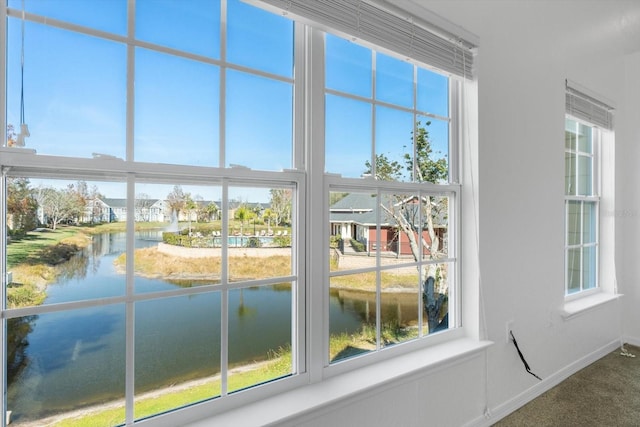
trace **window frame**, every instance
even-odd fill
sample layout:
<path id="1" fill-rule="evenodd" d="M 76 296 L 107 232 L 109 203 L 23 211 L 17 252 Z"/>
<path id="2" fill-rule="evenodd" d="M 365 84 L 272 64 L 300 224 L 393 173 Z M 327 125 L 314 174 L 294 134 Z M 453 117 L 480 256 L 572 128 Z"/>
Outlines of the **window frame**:
<path id="1" fill-rule="evenodd" d="M 464 104 L 470 101 L 464 94 L 465 77 L 449 76 L 449 160 L 449 182 L 445 184 L 419 183 L 396 183 L 341 177 L 324 173 L 324 82 L 323 31 L 294 20 L 293 133 L 292 168 L 279 172 L 233 168 L 162 164 L 130 161 L 133 157 L 133 77 L 127 76 L 127 160 L 104 158 L 78 158 L 35 154 L 30 149 L 0 148 L 1 163 L 18 175 L 37 176 L 55 173 L 56 177 L 72 179 L 93 178 L 124 180 L 127 184 L 129 209 L 132 213 L 136 180 L 155 182 L 184 182 L 186 174 L 188 182 L 210 184 L 214 178 L 228 185 L 251 185 L 265 182 L 295 184 L 298 190 L 295 249 L 297 256 L 292 275 L 297 277 L 299 283 L 293 298 L 298 307 L 292 318 L 298 346 L 293 364 L 294 375 L 236 393 L 172 410 L 165 414 L 157 414 L 150 419 L 135 419 L 133 412 L 135 393 L 131 381 L 127 382 L 126 425 L 192 420 L 247 404 L 306 384 L 318 382 L 351 370 L 466 336 L 463 326 L 462 289 L 463 248 L 470 260 L 471 245 L 462 246 L 461 218 L 472 214 L 461 211 L 462 199 L 469 200 L 471 187 L 462 185 L 474 171 L 462 167 L 463 135 L 470 130 L 462 126 Z M 450 196 L 454 206 L 450 208 L 454 217 L 449 223 L 449 257 L 455 260 L 454 285 L 450 289 L 450 329 L 442 332 L 329 366 L 328 359 L 328 238 L 330 228 L 328 218 L 328 197 L 311 197 L 317 194 L 327 195 L 331 190 L 349 188 L 359 191 L 406 191 L 410 189 L 424 193 Z M 218 59 L 204 59 L 200 56 L 57 20 L 49 20 L 48 25 L 127 44 L 128 55 L 138 47 L 151 48 L 186 59 L 197 60 L 246 72 L 246 67 L 229 65 Z M 56 306 L 12 310 L 8 316 L 12 317 L 108 304 L 121 301 L 127 304 L 171 296 L 211 292 L 197 288 L 159 295 L 128 295 L 120 299 L 67 303 Z M 4 347 L 7 315 L 5 290 L 2 286 L 3 326 L 0 336 Z M 0 16 L 4 26 L 8 16 L 16 18 L 20 16 L 17 10 L 4 8 Z M 127 215 L 127 233 L 133 235 L 134 215 Z M 133 378 L 132 354 L 127 354 L 127 375 Z M 6 272 L 6 247 L 1 244 L 0 255 Z M 47 19 L 28 13 L 29 20 L 46 23 Z M 133 73 L 135 63 L 128 58 L 128 73 Z M 132 282 L 134 273 L 128 265 L 127 282 Z M 411 61 L 421 67 L 438 70 L 426 64 Z M 126 252 L 132 253 L 134 244 L 130 240 Z M 221 143 L 220 162 L 224 159 L 224 148 Z M 6 212 L 6 203 L 3 197 L 0 207 Z M 3 65 L 0 75 L 5 80 L 5 69 Z M 264 77 L 272 77 L 267 73 L 255 72 Z M 380 53 L 396 55 L 381 48 Z M 0 98 L 6 106 L 5 94 Z M 4 215 L 0 225 L 6 225 Z M 134 2 L 129 2 L 129 13 Z M 6 53 L 4 42 L 1 50 Z M 127 344 L 132 342 L 129 334 Z M 0 122 L 6 124 L 4 116 Z"/>
<path id="2" fill-rule="evenodd" d="M 135 212 L 135 183 L 220 185 L 223 190 L 222 222 L 223 240 L 228 230 L 228 187 L 240 187 L 290 186 L 294 189 L 292 204 L 292 261 L 290 276 L 277 278 L 291 282 L 291 333 L 292 353 L 291 374 L 277 379 L 267 386 L 256 384 L 247 389 L 226 391 L 226 352 L 225 308 L 229 305 L 228 294 L 230 290 L 275 282 L 270 278 L 180 289 L 159 292 L 135 293 L 134 285 L 133 256 L 127 256 L 126 291 L 120 296 L 17 308 L 6 308 L 6 274 L 3 278 L 0 294 L 2 315 L 0 333 L 3 350 L 7 348 L 6 323 L 8 319 L 121 304 L 125 307 L 125 337 L 126 341 L 124 403 L 126 425 L 161 422 L 186 411 L 192 406 L 201 407 L 209 413 L 227 410 L 308 383 L 307 350 L 307 278 L 305 234 L 306 224 L 307 177 L 304 168 L 303 123 L 296 119 L 304 116 L 303 92 L 295 88 L 304 81 L 303 25 L 292 21 L 293 42 L 292 51 L 294 66 L 291 79 L 227 62 L 225 58 L 213 59 L 115 34 L 27 12 L 24 19 L 65 31 L 72 35 L 88 36 L 123 44 L 127 51 L 126 88 L 127 104 L 126 159 L 102 155 L 91 158 L 41 154 L 30 148 L 7 147 L 6 131 L 0 149 L 0 164 L 2 171 L 0 178 L 0 212 L 6 212 L 6 190 L 7 174 L 13 177 L 108 181 L 122 182 L 126 186 L 127 212 Z M 133 160 L 135 113 L 134 106 L 135 52 L 139 48 L 148 49 L 177 58 L 217 65 L 222 69 L 231 69 L 292 84 L 291 112 L 292 119 L 290 168 L 279 171 L 255 170 L 244 167 L 203 166 L 184 164 L 165 164 Z M 207 294 L 218 291 L 225 302 L 220 310 L 221 322 L 221 369 L 223 388 L 222 394 L 203 401 L 171 409 L 166 413 L 156 413 L 148 419 L 134 414 L 137 396 L 134 385 L 134 305 L 139 302 L 160 300 L 173 297 Z M 127 243 L 125 253 L 132 254 L 135 248 L 133 242 L 135 215 L 127 215 L 126 224 Z M 9 19 L 21 20 L 23 12 L 7 7 L 1 7 L 0 18 L 4 30 Z M 3 31 L 1 78 L 6 81 L 6 39 Z M 2 271 L 6 273 L 6 232 L 0 247 Z M 224 105 L 225 79 L 220 78 L 220 100 Z M 4 368 L 0 372 L 0 380 L 6 392 L 6 372 Z M 224 163 L 224 145 L 221 138 L 220 151 L 220 166 Z M 7 218 L 3 213 L 0 224 L 6 230 Z M 226 0 L 222 0 L 219 5 L 223 14 L 226 10 Z M 6 95 L 4 90 L 0 99 L 6 110 Z M 6 367 L 6 350 L 2 351 L 3 361 Z M 128 2 L 128 9 L 131 16 L 133 2 Z M 3 398 L 3 412 L 7 410 L 7 402 Z M 6 127 L 6 114 L 0 122 Z M 223 44 L 227 41 L 223 35 L 219 42 Z M 130 19 L 129 32 L 133 28 Z M 225 120 L 221 112 L 219 120 Z"/>
<path id="3" fill-rule="evenodd" d="M 315 366 L 322 368 L 325 377 L 333 377 L 370 364 L 423 348 L 464 336 L 461 301 L 462 243 L 461 227 L 462 173 L 460 155 L 462 151 L 462 106 L 465 101 L 463 97 L 463 78 L 442 72 L 428 65 L 402 57 L 366 43 L 359 43 L 374 52 L 404 60 L 417 67 L 444 74 L 449 78 L 448 93 L 448 121 L 449 125 L 448 160 L 449 171 L 447 183 L 385 181 L 369 177 L 359 178 L 343 177 L 338 173 L 324 172 L 321 203 L 316 203 L 316 207 L 310 209 L 312 215 L 319 210 L 324 213 L 321 239 L 323 243 L 323 270 L 321 276 L 323 280 L 322 295 L 325 317 L 323 321 L 323 342 L 318 344 L 323 348 L 323 355 L 315 355 Z M 438 332 L 331 363 L 329 359 L 329 280 L 334 275 L 329 270 L 329 238 L 331 230 L 329 218 L 329 195 L 331 191 L 346 191 L 378 194 L 382 192 L 425 193 L 436 195 L 449 195 L 453 205 L 449 208 L 453 216 L 449 223 L 449 254 L 447 258 L 454 266 L 449 291 L 449 329 Z M 364 98 L 358 95 L 347 94 L 325 87 L 323 78 L 321 82 L 316 81 L 311 95 L 316 100 L 311 116 L 313 128 L 323 130 L 312 135 L 312 145 L 316 150 L 320 148 L 324 160 L 325 141 L 324 136 L 325 96 L 329 94 L 369 102 L 373 109 L 377 106 L 388 106 L 420 116 L 416 103 L 410 108 L 395 105 L 372 98 Z M 324 76 L 325 34 L 340 37 L 345 36 L 329 31 L 312 28 L 312 55 L 322 67 L 322 78 Z M 380 252 L 376 251 L 376 266 L 366 270 L 380 272 L 386 269 L 380 265 Z M 416 263 L 412 260 L 401 266 L 425 265 L 431 263 L 423 259 Z M 370 163 L 374 163 L 375 150 L 372 143 Z M 426 118 L 444 119 L 437 115 L 427 115 Z M 324 164 L 317 162 L 315 167 L 324 169 Z M 378 289 L 376 300 L 380 304 L 380 293 Z M 377 73 L 374 66 L 372 73 Z M 380 316 L 378 309 L 375 316 Z M 414 96 L 417 90 L 414 86 Z"/>
<path id="4" fill-rule="evenodd" d="M 601 205 L 601 180 L 602 156 L 601 150 L 602 130 L 598 127 L 566 113 L 565 123 L 569 120 L 575 123 L 575 130 L 574 135 L 578 136 L 580 126 L 587 126 L 591 131 L 591 140 L 592 148 L 590 153 L 579 151 L 577 138 L 575 150 L 568 148 L 565 142 L 564 151 L 565 159 L 568 154 L 575 156 L 575 171 L 574 176 L 577 187 L 581 171 L 579 167 L 579 157 L 591 157 L 591 172 L 590 177 L 591 193 L 580 195 L 578 187 L 574 194 L 567 194 L 565 181 L 564 207 L 564 295 L 567 302 L 581 297 L 587 296 L 600 291 L 600 227 Z M 580 243 L 569 244 L 569 212 L 571 203 L 577 203 L 580 207 Z M 579 288 L 570 292 L 570 281 L 569 252 L 576 249 L 580 250 L 580 277 L 578 282 Z M 594 224 L 594 241 L 584 243 L 584 205 L 593 205 L 595 213 Z M 584 253 L 586 248 L 595 248 L 593 272 L 593 286 L 585 287 L 584 276 Z M 569 171 L 566 170 L 566 159 L 565 162 L 565 180 Z M 565 134 L 567 132 L 565 124 Z"/>

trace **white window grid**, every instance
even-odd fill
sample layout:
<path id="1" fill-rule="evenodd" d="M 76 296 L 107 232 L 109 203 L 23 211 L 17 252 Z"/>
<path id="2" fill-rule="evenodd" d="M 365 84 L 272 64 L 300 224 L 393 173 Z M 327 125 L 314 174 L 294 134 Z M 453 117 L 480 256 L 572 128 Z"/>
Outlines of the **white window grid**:
<path id="1" fill-rule="evenodd" d="M 333 376 L 378 360 L 383 360 L 396 352 L 418 348 L 460 335 L 462 322 L 459 309 L 461 300 L 460 289 L 459 222 L 461 185 L 459 175 L 460 131 L 461 81 L 453 76 L 449 75 L 449 113 L 446 117 L 419 110 L 417 106 L 417 71 L 420 66 L 432 71 L 430 66 L 410 61 L 414 68 L 413 108 L 405 107 L 378 100 L 375 95 L 375 58 L 378 51 L 364 44 L 372 50 L 372 97 L 364 97 L 324 87 L 316 82 L 314 98 L 324 100 L 326 93 L 371 104 L 371 132 L 373 139 L 371 146 L 371 164 L 375 165 L 376 148 L 375 143 L 375 112 L 377 105 L 412 114 L 414 126 L 412 135 L 416 135 L 416 124 L 419 117 L 448 121 L 449 127 L 448 163 L 449 175 L 447 183 L 381 181 L 372 177 L 362 178 L 351 178 L 343 177 L 339 174 L 327 173 L 324 180 L 323 201 L 328 204 L 329 192 L 364 192 L 379 195 L 384 192 L 396 192 L 400 194 L 420 194 L 424 196 L 434 196 L 445 195 L 450 197 L 449 241 L 448 254 L 446 258 L 434 260 L 425 259 L 405 264 L 401 267 L 418 267 L 423 268 L 429 264 L 449 263 L 453 268 L 449 278 L 449 329 L 434 335 L 422 335 L 418 338 L 392 347 L 380 348 L 379 327 L 376 333 L 377 339 L 377 349 L 362 356 L 345 359 L 331 364 L 329 360 L 329 320 L 328 315 L 323 321 L 323 356 L 313 355 L 316 362 L 325 368 L 326 375 Z M 328 272 L 329 260 L 325 257 L 325 269 L 322 273 L 324 284 L 324 313 L 328 313 L 329 279 L 340 275 L 371 271 L 381 272 L 389 268 L 380 264 L 380 252 L 376 250 L 376 266 L 362 270 L 349 270 L 345 272 Z M 324 53 L 324 33 L 314 29 L 313 40 L 314 52 L 321 58 Z M 323 219 L 325 225 L 322 237 L 327 246 L 323 253 L 329 254 L 328 245 L 330 233 L 329 219 L 326 213 Z M 313 111 L 312 120 L 324 123 L 324 104 L 320 102 Z M 376 322 L 380 325 L 380 276 L 378 273 L 376 287 Z M 324 133 L 314 133 L 314 145 L 324 148 Z M 322 212 L 329 212 L 328 206 L 322 205 Z M 420 309 L 419 320 L 421 325 L 424 320 Z M 380 231 L 379 224 L 376 231 L 379 241 Z"/>
<path id="2" fill-rule="evenodd" d="M 235 289 L 286 282 L 292 284 L 292 375 L 281 380 L 286 385 L 275 385 L 272 389 L 287 389 L 305 382 L 306 363 L 305 328 L 306 286 L 304 233 L 306 225 L 305 210 L 306 176 L 304 172 L 301 121 L 294 120 L 293 168 L 279 172 L 250 170 L 246 168 L 224 168 L 224 117 L 221 112 L 220 141 L 220 167 L 209 167 L 135 162 L 133 158 L 134 134 L 134 79 L 135 49 L 140 47 L 169 55 L 235 70 L 295 85 L 304 73 L 302 25 L 294 23 L 295 57 L 294 78 L 289 78 L 227 62 L 223 47 L 220 60 L 135 39 L 133 17 L 129 22 L 129 35 L 122 36 L 10 8 L 1 8 L 0 19 L 20 19 L 127 45 L 127 106 L 126 159 L 94 158 L 78 158 L 37 154 L 35 150 L 15 148 L 0 148 L 0 159 L 2 196 L 6 194 L 7 177 L 45 178 L 123 182 L 127 189 L 127 212 L 135 212 L 135 183 L 184 184 L 208 186 L 217 185 L 223 189 L 222 241 L 226 242 L 228 234 L 228 187 L 289 188 L 293 190 L 292 211 L 292 270 L 289 276 L 237 282 L 228 281 L 227 266 L 223 263 L 221 284 L 147 293 L 136 293 L 134 287 L 133 255 L 134 215 L 128 215 L 126 227 L 127 240 L 126 293 L 121 296 L 11 309 L 6 308 L 6 233 L 0 246 L 3 278 L 0 294 L 2 301 L 2 325 L 0 337 L 6 349 L 6 319 L 60 312 L 116 304 L 124 304 L 126 313 L 125 420 L 126 426 L 138 422 L 134 413 L 135 400 L 134 373 L 134 308 L 136 303 L 174 297 L 221 292 L 221 359 L 222 397 L 205 402 L 205 406 L 222 410 L 239 404 L 252 394 L 254 399 L 268 396 L 272 391 L 257 387 L 247 393 L 231 394 L 226 391 L 228 369 L 225 343 L 229 340 L 225 320 L 228 309 L 228 293 Z M 302 91 L 296 89 L 293 102 L 294 117 L 302 117 Z M 220 86 L 220 99 L 225 102 L 225 73 L 221 71 Z M 6 212 L 6 197 L 1 197 L 0 211 Z M 6 387 L 5 369 L 0 372 L 1 383 Z M 129 16 L 135 16 L 133 9 L 134 2 L 129 1 Z M 223 26 L 220 43 L 224 48 L 226 40 Z M 221 0 L 221 14 L 225 13 L 227 0 Z M 2 214 L 0 224 L 6 230 L 6 215 Z M 227 259 L 225 243 L 222 249 L 222 258 Z M 6 350 L 3 355 L 6 366 Z M 3 116 L 2 124 L 7 125 Z"/>
<path id="3" fill-rule="evenodd" d="M 567 118 L 575 122 L 576 126 L 574 133 L 578 136 L 580 125 L 591 128 L 591 140 L 592 148 L 590 152 L 581 151 L 577 142 L 575 149 L 565 147 L 565 155 L 570 154 L 574 156 L 574 163 L 569 166 L 574 168 L 576 189 L 571 189 L 569 194 L 565 194 L 565 297 L 570 299 L 597 291 L 599 287 L 599 262 L 600 196 L 600 152 L 601 148 L 599 128 L 568 115 Z M 569 209 L 570 202 L 578 203 L 580 223 L 579 242 L 569 245 L 569 226 L 570 218 Z M 590 194 L 580 195 L 581 191 L 579 178 L 580 170 L 578 166 L 580 157 L 591 159 L 591 171 L 589 184 L 591 188 Z M 582 223 L 584 216 L 585 205 L 594 206 L 595 218 L 591 219 L 595 222 L 593 242 L 584 242 L 584 224 Z M 575 290 L 570 290 L 571 277 L 572 273 L 569 267 L 570 258 L 569 252 L 576 249 L 580 251 L 578 271 L 580 277 L 578 278 L 579 288 Z M 586 284 L 584 275 L 585 249 L 595 249 L 594 270 L 593 284 Z"/>
<path id="4" fill-rule="evenodd" d="M 311 373 L 312 380 L 320 379 L 327 360 L 319 361 L 327 351 L 306 353 L 310 342 L 315 349 L 328 345 L 328 327 L 321 322 L 328 317 L 319 310 L 304 311 L 314 301 L 326 300 L 324 287 L 307 287 L 318 268 L 310 262 L 319 250 L 326 254 L 326 244 L 307 248 L 306 243 L 316 237 L 327 240 L 328 222 L 323 219 L 325 198 L 310 198 L 306 194 L 328 193 L 328 189 L 349 188 L 370 191 L 413 191 L 431 195 L 451 196 L 453 217 L 450 221 L 448 259 L 433 261 L 426 260 L 415 263 L 450 262 L 455 264 L 455 272 L 450 289 L 450 325 L 460 326 L 459 259 L 458 255 L 460 195 L 458 156 L 460 125 L 457 120 L 460 113 L 459 82 L 452 77 L 450 87 L 450 117 L 446 118 L 377 101 L 373 104 L 403 109 L 414 114 L 449 121 L 449 183 L 441 185 L 426 183 L 401 183 L 397 187 L 390 183 L 376 183 L 329 176 L 322 179 L 310 179 L 306 172 L 311 171 L 316 178 L 323 169 L 323 156 L 322 131 L 316 126 L 323 116 L 319 93 L 325 91 L 318 83 L 316 62 L 320 60 L 318 44 L 322 38 L 321 32 L 299 24 L 295 24 L 295 77 L 290 79 L 228 63 L 222 58 L 218 60 L 137 40 L 132 37 L 108 33 L 32 14 L 25 13 L 26 20 L 126 44 L 128 48 L 128 69 L 133 71 L 135 47 L 142 47 L 188 59 L 199 61 L 295 84 L 294 97 L 294 129 L 293 170 L 273 172 L 178 165 L 161 165 L 133 162 L 133 94 L 133 79 L 130 74 L 127 79 L 127 159 L 123 162 L 106 159 L 85 159 L 35 155 L 27 150 L 1 150 L 0 156 L 3 173 L 3 189 L 7 173 L 11 170 L 11 176 L 46 177 L 123 181 L 127 186 L 129 211 L 134 212 L 135 182 L 186 182 L 205 185 L 220 183 L 226 188 L 237 185 L 252 186 L 271 184 L 275 186 L 291 186 L 297 188 L 296 237 L 293 243 L 295 258 L 292 276 L 276 279 L 291 281 L 297 291 L 294 299 L 294 340 L 298 345 L 293 367 L 294 376 L 285 387 L 273 383 L 270 389 L 258 388 L 256 396 L 267 396 L 275 389 L 284 390 L 308 380 L 304 373 Z M 133 281 L 132 257 L 128 257 L 127 274 L 127 296 L 8 310 L 3 306 L 3 323 L 8 318 L 119 303 L 127 304 L 127 317 L 132 319 L 134 303 L 138 301 L 210 292 L 206 287 L 180 289 L 175 291 L 141 295 L 131 292 Z M 127 352 L 126 425 L 134 424 L 133 349 L 133 326 L 127 325 Z M 455 330 L 430 338 L 431 344 L 454 337 Z M 401 348 L 393 348 L 393 352 L 409 351 L 426 343 L 412 342 Z M 361 360 L 355 364 L 369 363 L 391 356 L 384 354 Z M 324 262 L 319 276 L 327 285 L 328 263 Z M 239 404 L 229 402 L 207 402 L 221 408 L 235 407 Z M 6 9 L 6 17 L 21 18 L 22 11 Z M 127 222 L 127 234 L 133 234 L 133 215 Z M 345 370 L 335 366 L 325 374 L 333 375 Z M 6 258 L 6 246 L 2 245 L 0 254 L 4 265 Z M 224 143 L 221 143 L 220 164 L 224 165 Z M 301 53 L 307 48 L 313 53 L 305 60 Z M 245 285 L 228 284 L 223 292 Z M 310 227 L 314 220 L 319 220 L 325 227 Z M 129 239 L 127 253 L 133 253 L 133 241 Z M 236 402 L 248 401 L 244 395 L 238 395 Z M 337 95 L 349 97 L 354 96 L 334 91 Z M 3 198 L 1 209 L 7 210 Z M 273 280 L 264 280 L 257 284 L 269 283 Z M 312 140 L 311 146 L 302 143 Z M 224 88 L 224 77 L 219 84 Z M 315 78 L 310 78 L 312 68 Z M 219 95 L 224 99 L 223 89 Z"/>

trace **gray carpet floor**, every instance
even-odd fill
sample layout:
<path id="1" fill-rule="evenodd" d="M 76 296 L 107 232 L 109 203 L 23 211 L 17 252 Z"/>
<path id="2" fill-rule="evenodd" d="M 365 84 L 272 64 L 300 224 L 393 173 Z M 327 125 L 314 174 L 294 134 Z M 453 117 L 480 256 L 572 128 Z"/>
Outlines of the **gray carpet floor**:
<path id="1" fill-rule="evenodd" d="M 622 356 L 620 348 L 571 376 L 555 387 L 549 390 L 494 425 L 498 427 L 541 426 L 558 427 L 591 426 L 615 427 L 640 426 L 640 348 L 625 344 L 625 349 L 636 356 L 635 358 Z"/>

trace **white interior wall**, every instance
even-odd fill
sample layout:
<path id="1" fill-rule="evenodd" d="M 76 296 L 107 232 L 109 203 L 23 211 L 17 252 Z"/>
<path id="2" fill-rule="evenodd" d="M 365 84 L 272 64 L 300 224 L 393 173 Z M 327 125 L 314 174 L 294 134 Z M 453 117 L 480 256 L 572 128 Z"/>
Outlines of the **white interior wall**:
<path id="1" fill-rule="evenodd" d="M 640 47 L 638 24 L 640 8 L 631 2 L 519 1 L 434 1 L 400 0 L 394 2 L 414 12 L 423 7 L 479 36 L 480 44 L 478 61 L 480 261 L 488 338 L 496 342 L 487 352 L 488 364 L 477 358 L 398 388 L 390 389 L 352 405 L 323 411 L 321 416 L 299 425 L 361 425 L 365 418 L 369 425 L 488 425 L 616 346 L 621 336 L 633 337 L 640 344 L 640 315 L 634 308 L 640 300 L 636 285 L 640 267 L 636 241 L 630 236 L 640 236 L 639 144 L 640 78 L 640 54 L 632 52 Z M 563 199 L 564 159 L 564 84 L 567 77 L 616 104 L 616 163 L 617 199 L 614 212 L 609 214 L 608 230 L 617 229 L 616 248 L 624 260 L 616 266 L 625 309 L 621 326 L 620 302 L 614 300 L 567 320 L 560 315 L 564 302 L 564 208 Z M 533 371 L 545 379 L 542 383 L 526 373 L 512 345 L 505 341 L 506 321 L 513 321 L 513 330 Z M 611 267 L 602 285 L 613 290 L 615 278 Z M 623 22 L 613 20 L 619 10 L 636 11 Z M 394 423 L 379 424 L 397 404 L 401 411 L 393 411 Z M 486 386 L 489 417 L 484 416 Z"/>
<path id="2" fill-rule="evenodd" d="M 637 308 L 640 301 L 639 279 L 640 275 L 640 252 L 638 243 L 640 239 L 640 94 L 640 52 L 625 56 L 624 69 L 624 90 L 620 102 L 616 135 L 617 141 L 616 199 L 617 203 L 615 212 L 617 237 L 616 243 L 618 280 L 620 291 L 625 295 L 623 299 L 623 321 L 625 337 L 630 342 L 640 345 L 640 312 Z"/>
<path id="3" fill-rule="evenodd" d="M 427 9 L 479 36 L 480 51 L 477 63 L 478 88 L 480 265 L 484 315 L 468 315 L 467 322 L 486 322 L 487 338 L 495 342 L 488 350 L 424 375 L 397 382 L 332 405 L 321 407 L 278 425 L 309 427 L 330 425 L 467 426 L 489 425 L 584 366 L 615 348 L 622 338 L 640 345 L 640 312 L 634 309 L 640 302 L 638 283 L 640 268 L 637 238 L 640 234 L 640 167 L 640 50 L 640 3 L 634 1 L 456 0 L 392 0 L 396 4 L 430 19 Z M 561 314 L 564 303 L 564 206 L 563 195 L 564 165 L 564 84 L 566 77 L 610 100 L 616 107 L 615 164 L 616 200 L 603 215 L 604 229 L 616 234 L 615 244 L 609 236 L 603 239 L 608 254 L 618 251 L 616 260 L 611 255 L 601 283 L 610 291 L 617 287 L 625 298 L 608 302 L 566 320 Z M 513 321 L 513 330 L 533 371 L 543 378 L 542 383 L 526 373 L 513 346 L 506 341 L 506 322 Z M 475 324 L 477 330 L 483 331 L 482 324 Z"/>

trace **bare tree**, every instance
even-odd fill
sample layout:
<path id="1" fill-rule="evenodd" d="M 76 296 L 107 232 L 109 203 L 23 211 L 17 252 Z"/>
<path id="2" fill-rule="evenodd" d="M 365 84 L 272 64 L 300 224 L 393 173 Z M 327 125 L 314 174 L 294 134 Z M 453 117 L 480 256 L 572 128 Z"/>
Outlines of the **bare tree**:
<path id="1" fill-rule="evenodd" d="M 291 189 L 282 188 L 278 189 L 270 189 L 271 201 L 271 209 L 275 216 L 275 225 L 288 224 L 291 222 L 291 215 L 292 193 Z"/>
<path id="2" fill-rule="evenodd" d="M 150 209 L 154 202 L 146 193 L 140 193 L 136 195 L 135 202 L 135 210 L 136 220 L 146 222 L 150 222 L 151 213 L 151 209 Z"/>
<path id="3" fill-rule="evenodd" d="M 186 200 L 186 193 L 182 189 L 181 185 L 175 185 L 173 189 L 167 196 L 167 202 L 172 212 L 175 212 L 176 218 L 179 219 L 179 215 L 181 211 L 185 208 Z"/>
<path id="4" fill-rule="evenodd" d="M 410 195 L 400 195 L 387 205 L 381 202 L 381 207 L 396 223 L 400 232 L 406 236 L 413 256 L 416 261 L 429 260 L 436 260 L 442 257 L 444 249 L 433 220 L 440 222 L 447 217 L 448 201 L 447 197 Z M 369 161 L 365 165 L 367 174 L 374 173 L 377 179 L 386 180 L 401 180 L 404 168 L 413 182 L 430 182 L 435 183 L 446 182 L 448 178 L 448 165 L 445 158 L 434 159 L 428 132 L 425 128 L 431 124 L 427 121 L 423 127 L 419 121 L 416 126 L 416 132 L 412 139 L 412 152 L 404 155 L 404 165 L 396 161 L 391 161 L 384 155 L 376 155 L 374 171 Z M 445 274 L 437 263 L 427 263 L 420 271 L 423 288 L 423 301 L 430 333 L 448 327 L 448 316 L 445 310 L 448 297 L 448 282 Z M 427 239 L 423 232 L 426 227 Z"/>

